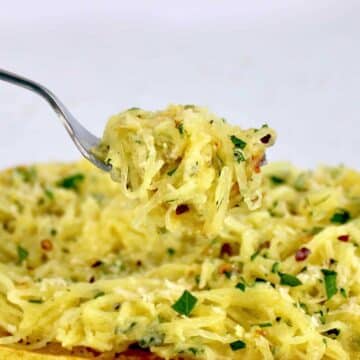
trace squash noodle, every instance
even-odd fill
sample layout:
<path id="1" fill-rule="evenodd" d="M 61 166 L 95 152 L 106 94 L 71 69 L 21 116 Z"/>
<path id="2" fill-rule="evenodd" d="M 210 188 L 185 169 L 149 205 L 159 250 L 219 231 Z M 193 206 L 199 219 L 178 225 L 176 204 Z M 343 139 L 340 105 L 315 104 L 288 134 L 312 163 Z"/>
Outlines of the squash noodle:
<path id="1" fill-rule="evenodd" d="M 261 181 L 260 166 L 265 157 L 265 149 L 275 142 L 275 133 L 265 125 L 261 128 L 244 130 L 226 123 L 225 119 L 216 116 L 205 109 L 191 105 L 173 105 L 162 111 L 150 112 L 134 108 L 114 116 L 108 121 L 100 147 L 95 151 L 101 159 L 112 165 L 112 175 L 114 180 L 119 182 L 121 191 L 127 199 L 138 199 L 140 203 L 136 219 L 138 227 L 151 211 L 165 211 L 166 225 L 167 230 L 175 231 L 179 228 L 194 228 L 208 235 L 216 235 L 221 228 L 226 213 L 230 206 L 230 193 L 232 201 L 231 206 L 235 206 L 244 201 L 251 210 L 260 207 L 262 195 L 258 188 Z M 184 203 L 189 211 L 188 216 L 182 216 L 180 222 L 176 212 Z"/>
<path id="2" fill-rule="evenodd" d="M 141 139 L 150 150 L 143 152 L 143 164 L 137 163 L 139 149 L 130 140 L 132 121 L 134 130 L 140 126 L 131 114 L 125 115 L 129 140 L 123 147 L 128 165 L 123 169 L 112 154 L 114 170 L 119 166 L 118 183 L 85 161 L 69 164 L 48 164 L 18 167 L 0 172 L 0 345 L 25 349 L 41 349 L 55 342 L 68 350 L 82 345 L 102 352 L 121 352 L 135 344 L 163 358 L 236 359 L 355 359 L 360 357 L 360 172 L 342 167 L 320 167 L 313 171 L 301 171 L 287 163 L 276 163 L 264 166 L 257 190 L 262 199 L 255 210 L 244 200 L 243 178 L 251 182 L 234 157 L 234 144 L 228 137 L 233 135 L 251 144 L 258 132 L 240 133 L 240 129 L 210 124 L 206 131 L 191 132 L 191 120 L 199 115 L 194 110 L 174 107 L 184 120 L 184 133 L 174 132 L 174 144 L 160 156 L 153 140 L 140 131 Z M 223 163 L 215 166 L 215 154 L 212 149 L 214 136 L 221 144 Z M 190 211 L 182 212 L 164 201 L 174 192 L 177 196 L 176 205 L 188 205 Z M 201 170 L 192 178 L 191 155 L 198 159 Z M 179 149 L 171 161 L 164 156 L 175 149 Z M 224 199 L 216 212 L 211 206 L 220 199 Z M 141 225 L 134 221 L 144 211 Z M 202 163 L 206 153 L 212 165 Z M 268 128 L 262 128 L 261 137 L 268 135 Z M 203 220 L 200 214 L 211 208 Z M 153 191 L 165 189 L 161 196 Z M 166 174 L 178 166 L 172 176 Z M 218 126 L 213 134 L 210 126 Z M 191 139 L 198 132 L 199 140 Z"/>

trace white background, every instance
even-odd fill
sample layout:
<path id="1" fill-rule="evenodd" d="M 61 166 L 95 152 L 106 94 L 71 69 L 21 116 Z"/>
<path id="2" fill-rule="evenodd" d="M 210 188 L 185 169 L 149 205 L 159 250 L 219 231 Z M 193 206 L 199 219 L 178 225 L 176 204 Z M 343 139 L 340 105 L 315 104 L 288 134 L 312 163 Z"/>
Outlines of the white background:
<path id="1" fill-rule="evenodd" d="M 123 109 L 135 106 L 147 109 L 160 109 L 171 103 L 188 103 L 204 105 L 220 115 L 245 127 L 267 123 L 278 130 L 279 138 L 277 144 L 270 153 L 270 159 L 288 159 L 304 167 L 312 167 L 319 163 L 346 164 L 360 169 L 360 1 L 356 0 L 281 0 L 153 1 L 149 0 L 137 1 L 0 1 L 0 67 L 20 73 L 43 83 L 56 93 L 84 125 L 100 136 L 108 116 Z M 64 160 L 77 159 L 79 155 L 56 116 L 42 99 L 25 90 L 0 82 L 0 167 L 37 161 Z"/>

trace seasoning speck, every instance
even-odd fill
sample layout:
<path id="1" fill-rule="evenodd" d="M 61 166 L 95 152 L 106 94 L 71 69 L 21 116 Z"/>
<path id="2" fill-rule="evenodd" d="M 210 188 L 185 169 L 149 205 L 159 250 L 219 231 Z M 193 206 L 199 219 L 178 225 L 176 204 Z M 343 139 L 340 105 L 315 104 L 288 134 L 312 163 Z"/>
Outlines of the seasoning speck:
<path id="1" fill-rule="evenodd" d="M 299 249 L 298 249 L 295 255 L 296 262 L 297 261 L 302 261 L 306 260 L 306 259 L 311 253 L 310 249 L 306 248 L 307 247 L 303 247 Z"/>
<path id="2" fill-rule="evenodd" d="M 268 144 L 271 139 L 271 134 L 266 134 L 268 135 L 263 136 L 260 140 L 263 144 Z"/>
<path id="3" fill-rule="evenodd" d="M 349 235 L 345 234 L 346 235 L 342 235 L 338 236 L 337 240 L 338 239 L 340 241 L 344 242 L 348 242 L 349 238 Z"/>
<path id="4" fill-rule="evenodd" d="M 45 251 L 51 251 L 53 249 L 53 245 L 51 241 L 49 239 L 46 239 L 42 240 L 40 244 L 42 249 Z"/>
<path id="5" fill-rule="evenodd" d="M 176 215 L 180 215 L 189 211 L 190 210 L 188 205 L 184 204 L 181 204 L 176 207 Z"/>

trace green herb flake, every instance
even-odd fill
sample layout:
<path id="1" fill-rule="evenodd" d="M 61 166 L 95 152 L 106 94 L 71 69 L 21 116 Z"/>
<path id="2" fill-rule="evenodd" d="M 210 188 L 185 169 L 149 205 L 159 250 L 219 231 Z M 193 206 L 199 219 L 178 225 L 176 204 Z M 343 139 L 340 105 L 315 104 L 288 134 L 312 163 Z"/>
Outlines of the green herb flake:
<path id="1" fill-rule="evenodd" d="M 280 264 L 279 262 L 275 262 L 272 266 L 271 270 L 272 274 L 273 272 L 274 274 L 279 272 Z"/>
<path id="2" fill-rule="evenodd" d="M 29 299 L 28 302 L 34 304 L 42 304 L 43 302 L 43 300 L 39 299 Z"/>
<path id="3" fill-rule="evenodd" d="M 180 134 L 183 135 L 184 133 L 184 128 L 183 123 L 179 123 L 177 126 L 177 128 Z"/>
<path id="4" fill-rule="evenodd" d="M 20 264 L 28 257 L 29 253 L 26 249 L 19 245 L 18 244 L 17 249 L 18 261 Z"/>
<path id="5" fill-rule="evenodd" d="M 274 175 L 270 176 L 270 181 L 275 185 L 280 185 L 285 183 L 285 179 L 282 178 L 278 176 Z"/>
<path id="6" fill-rule="evenodd" d="M 345 298 L 347 298 L 347 293 L 345 289 L 344 288 L 340 288 L 340 294 Z"/>
<path id="7" fill-rule="evenodd" d="M 165 337 L 165 335 L 156 331 L 151 331 L 142 338 L 139 341 L 139 346 L 142 348 L 148 348 L 152 346 L 158 346 L 162 345 Z"/>
<path id="8" fill-rule="evenodd" d="M 57 234 L 57 230 L 53 228 L 50 230 L 50 235 L 52 236 L 56 236 Z"/>
<path id="9" fill-rule="evenodd" d="M 246 285 L 244 283 L 240 282 L 238 283 L 237 283 L 235 287 L 240 290 L 244 292 L 246 287 Z"/>
<path id="10" fill-rule="evenodd" d="M 85 177 L 83 174 L 79 173 L 63 178 L 57 182 L 57 186 L 67 189 L 70 189 L 77 190 L 79 185 L 83 180 L 84 182 Z"/>
<path id="11" fill-rule="evenodd" d="M 313 227 L 311 230 L 310 228 L 310 233 L 311 235 L 315 235 L 319 233 L 323 230 L 323 227 L 320 227 L 317 226 Z"/>
<path id="12" fill-rule="evenodd" d="M 189 316 L 195 306 L 197 302 L 198 301 L 196 297 L 191 294 L 188 290 L 185 290 L 178 300 L 172 305 L 172 308 L 177 312 L 182 315 Z"/>
<path id="13" fill-rule="evenodd" d="M 53 200 L 54 198 L 54 194 L 51 190 L 46 188 L 45 190 L 44 188 L 44 193 L 45 195 L 49 200 Z"/>
<path id="14" fill-rule="evenodd" d="M 246 161 L 245 157 L 242 151 L 238 149 L 235 149 L 233 154 L 235 159 L 238 163 L 245 161 Z"/>
<path id="15" fill-rule="evenodd" d="M 240 340 L 236 340 L 238 341 L 235 341 L 229 344 L 232 351 L 235 351 L 240 350 L 246 348 L 246 343 Z"/>
<path id="16" fill-rule="evenodd" d="M 324 325 L 326 322 L 326 318 L 324 313 L 321 309 L 319 312 L 316 312 L 319 314 L 319 318 L 320 322 Z"/>
<path id="17" fill-rule="evenodd" d="M 257 256 L 259 255 L 260 251 L 259 250 L 255 252 L 250 256 L 250 260 L 253 261 L 254 261 Z"/>
<path id="18" fill-rule="evenodd" d="M 256 325 L 262 328 L 271 327 L 272 327 L 272 323 L 270 322 L 264 322 L 266 323 L 262 323 L 256 324 Z"/>
<path id="19" fill-rule="evenodd" d="M 169 256 L 173 256 L 175 253 L 175 249 L 171 248 L 169 248 L 168 247 L 167 252 Z"/>
<path id="20" fill-rule="evenodd" d="M 278 272 L 278 274 L 280 277 L 280 284 L 282 285 L 286 285 L 291 287 L 295 287 L 301 285 L 302 285 L 302 283 L 296 276 L 289 274 Z"/>
<path id="21" fill-rule="evenodd" d="M 171 176 L 176 172 L 177 168 L 175 168 L 167 172 L 167 175 L 170 176 Z"/>
<path id="22" fill-rule="evenodd" d="M 302 308 L 307 314 L 308 312 L 308 308 L 306 304 L 301 302 L 298 303 L 298 304 L 300 308 Z"/>
<path id="23" fill-rule="evenodd" d="M 193 355 L 195 355 L 195 356 L 201 353 L 201 350 L 194 347 L 191 347 L 186 350 Z"/>
<path id="24" fill-rule="evenodd" d="M 126 111 L 135 111 L 140 110 L 142 109 L 137 107 L 133 107 L 131 108 L 130 108 Z"/>
<path id="25" fill-rule="evenodd" d="M 347 210 L 343 209 L 341 209 L 334 213 L 330 220 L 332 224 L 343 224 L 347 223 L 350 219 L 351 218 L 350 214 Z"/>
<path id="26" fill-rule="evenodd" d="M 246 147 L 247 143 L 234 135 L 231 135 L 230 138 L 231 142 L 234 144 L 235 148 L 241 149 L 242 150 Z"/>
<path id="27" fill-rule="evenodd" d="M 21 167 L 23 166 L 16 168 L 15 170 L 20 176 L 24 182 L 29 183 L 33 182 L 36 178 L 37 176 L 37 172 L 36 168 L 32 167 Z"/>
<path id="28" fill-rule="evenodd" d="M 334 271 L 326 269 L 322 269 L 321 272 L 322 272 L 324 276 L 326 295 L 327 293 L 327 299 L 330 300 L 334 294 L 335 295 L 337 292 L 337 286 L 336 281 L 337 273 Z"/>
<path id="29" fill-rule="evenodd" d="M 94 299 L 96 299 L 105 295 L 105 292 L 101 291 L 98 292 L 94 295 Z"/>
<path id="30" fill-rule="evenodd" d="M 200 275 L 198 274 L 196 275 L 195 276 L 195 282 L 198 286 L 200 282 Z"/>

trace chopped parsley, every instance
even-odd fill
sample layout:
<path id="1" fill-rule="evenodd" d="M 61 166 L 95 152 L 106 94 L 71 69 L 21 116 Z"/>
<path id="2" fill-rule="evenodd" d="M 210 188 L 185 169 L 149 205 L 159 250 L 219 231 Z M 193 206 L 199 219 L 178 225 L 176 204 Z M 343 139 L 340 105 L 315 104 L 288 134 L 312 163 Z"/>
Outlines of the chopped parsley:
<path id="1" fill-rule="evenodd" d="M 347 223 L 350 219 L 351 218 L 350 214 L 347 210 L 343 209 L 341 209 L 334 213 L 330 220 L 332 224 L 343 224 Z"/>
<path id="2" fill-rule="evenodd" d="M 332 298 L 332 296 L 336 294 L 337 292 L 337 287 L 336 280 L 337 274 L 335 271 L 324 269 L 322 269 L 321 272 L 322 272 L 324 276 L 326 295 L 327 293 L 327 298 L 328 300 Z"/>
<path id="3" fill-rule="evenodd" d="M 18 261 L 20 264 L 28 257 L 29 253 L 26 249 L 19 245 L 18 244 L 17 249 Z"/>
<path id="4" fill-rule="evenodd" d="M 63 178 L 57 182 L 57 186 L 67 189 L 70 189 L 77 190 L 79 185 L 83 180 L 84 182 L 85 177 L 83 174 L 79 173 Z"/>
<path id="5" fill-rule="evenodd" d="M 240 340 L 236 340 L 238 341 L 235 341 L 229 344 L 232 351 L 235 351 L 246 348 L 246 343 Z"/>
<path id="6" fill-rule="evenodd" d="M 45 196 L 50 200 L 53 200 L 54 198 L 54 193 L 50 190 L 46 188 L 45 187 L 44 192 Z"/>
<path id="7" fill-rule="evenodd" d="M 198 301 L 196 297 L 191 294 L 188 290 L 185 290 L 178 300 L 172 305 L 172 308 L 177 312 L 182 315 L 189 316 L 195 306 L 197 302 Z"/>
<path id="8" fill-rule="evenodd" d="M 253 261 L 254 261 L 257 256 L 259 255 L 260 251 L 259 250 L 257 251 L 250 256 L 250 260 Z"/>
<path id="9" fill-rule="evenodd" d="M 32 167 L 19 167 L 14 170 L 20 175 L 20 176 L 24 182 L 28 183 L 32 182 L 36 179 L 37 175 L 37 171 L 36 168 Z"/>
<path id="10" fill-rule="evenodd" d="M 55 236 L 57 235 L 57 230 L 53 228 L 50 230 L 50 235 Z"/>
<path id="11" fill-rule="evenodd" d="M 310 234 L 315 235 L 319 233 L 323 230 L 323 227 L 320 227 L 316 226 L 311 229 L 310 230 Z"/>
<path id="12" fill-rule="evenodd" d="M 285 183 L 285 180 L 282 178 L 278 176 L 274 175 L 270 176 L 270 181 L 275 185 L 279 185 Z"/>
<path id="13" fill-rule="evenodd" d="M 167 252 L 169 256 L 173 256 L 175 254 L 175 250 L 173 248 L 169 248 L 168 247 Z"/>
<path id="14" fill-rule="evenodd" d="M 272 327 L 272 323 L 270 322 L 264 322 L 266 323 L 262 323 L 256 324 L 256 325 L 262 328 L 271 327 Z"/>
<path id="15" fill-rule="evenodd" d="M 306 304 L 301 302 L 298 303 L 298 304 L 300 308 L 302 308 L 307 314 L 308 312 L 308 308 Z"/>
<path id="16" fill-rule="evenodd" d="M 242 150 L 246 147 L 247 143 L 234 135 L 231 135 L 230 138 L 236 149 L 237 148 Z"/>
<path id="17" fill-rule="evenodd" d="M 178 130 L 181 135 L 185 134 L 184 133 L 184 128 L 183 123 L 179 123 L 177 127 Z"/>
<path id="18" fill-rule="evenodd" d="M 167 175 L 170 176 L 171 176 L 176 172 L 177 168 L 175 168 L 167 172 Z"/>
<path id="19" fill-rule="evenodd" d="M 105 295 L 105 292 L 101 291 L 98 292 L 94 295 L 94 299 L 96 299 Z"/>
<path id="20" fill-rule="evenodd" d="M 202 349 L 198 349 L 194 347 L 190 347 L 187 349 L 190 354 L 191 352 L 191 354 L 196 356 L 197 355 L 201 353 L 202 353 L 201 350 Z"/>
<path id="21" fill-rule="evenodd" d="M 319 314 L 319 319 L 322 324 L 325 324 L 326 322 L 326 318 L 324 312 L 321 310 L 315 313 Z"/>
<path id="22" fill-rule="evenodd" d="M 158 346 L 162 344 L 164 344 L 163 343 L 165 336 L 163 333 L 160 333 L 156 331 L 153 331 L 148 334 L 146 334 L 143 338 L 139 340 L 139 346 L 142 348 L 148 348 L 152 346 Z"/>
<path id="23" fill-rule="evenodd" d="M 235 287 L 240 290 L 244 292 L 246 287 L 244 283 L 240 282 L 238 283 L 237 283 Z"/>
<path id="24" fill-rule="evenodd" d="M 43 300 L 41 299 L 29 299 L 28 301 L 29 303 L 38 304 L 42 304 L 43 302 Z"/>
<path id="25" fill-rule="evenodd" d="M 277 273 L 279 272 L 280 264 L 279 262 L 275 262 L 272 266 L 271 271 L 273 273 Z"/>
<path id="26" fill-rule="evenodd" d="M 245 157 L 242 151 L 238 149 L 235 149 L 233 154 L 236 161 L 239 163 L 243 161 L 246 161 Z"/>
<path id="27" fill-rule="evenodd" d="M 340 294 L 345 298 L 347 298 L 347 293 L 345 289 L 344 288 L 340 288 Z"/>
<path id="28" fill-rule="evenodd" d="M 282 285 L 286 285 L 291 287 L 295 287 L 301 285 L 302 285 L 302 283 L 296 276 L 289 274 L 278 272 L 278 274 L 280 277 L 280 284 Z"/>
<path id="29" fill-rule="evenodd" d="M 231 135 L 230 138 L 231 141 L 234 145 L 234 150 L 233 154 L 236 161 L 239 163 L 246 160 L 242 150 L 246 147 L 247 143 L 234 135 Z"/>

